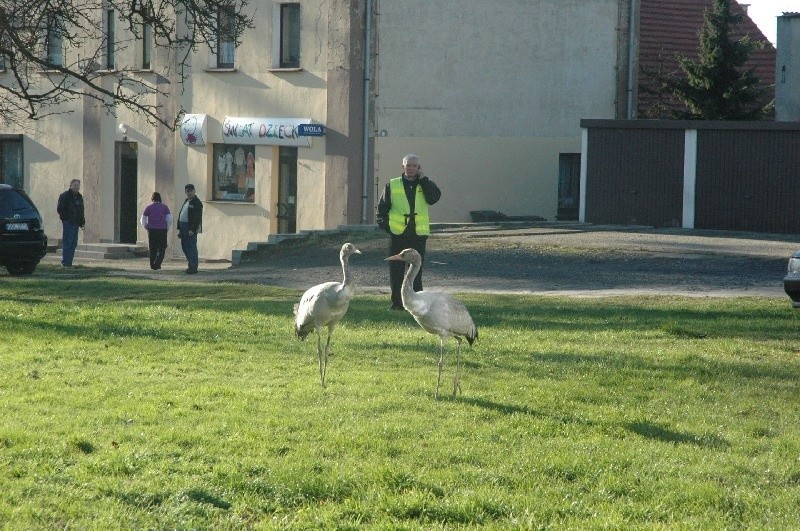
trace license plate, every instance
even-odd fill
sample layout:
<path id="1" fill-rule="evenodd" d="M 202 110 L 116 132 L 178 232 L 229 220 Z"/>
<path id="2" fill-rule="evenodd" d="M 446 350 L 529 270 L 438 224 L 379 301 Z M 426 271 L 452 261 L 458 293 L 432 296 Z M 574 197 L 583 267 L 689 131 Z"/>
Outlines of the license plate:
<path id="1" fill-rule="evenodd" d="M 6 226 L 6 230 L 11 231 L 26 231 L 30 228 L 29 227 L 28 223 L 24 222 L 20 223 L 7 223 Z"/>

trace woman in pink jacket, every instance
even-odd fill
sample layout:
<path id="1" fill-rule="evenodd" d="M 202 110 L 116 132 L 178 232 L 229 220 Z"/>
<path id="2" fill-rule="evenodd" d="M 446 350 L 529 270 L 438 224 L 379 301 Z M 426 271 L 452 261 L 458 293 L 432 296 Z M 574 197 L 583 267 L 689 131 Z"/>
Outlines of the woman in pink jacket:
<path id="1" fill-rule="evenodd" d="M 172 215 L 168 207 L 162 203 L 161 197 L 158 192 L 154 192 L 151 197 L 152 203 L 145 208 L 141 217 L 141 224 L 148 231 L 149 253 L 150 267 L 154 270 L 160 270 L 167 246 L 167 234 L 172 222 Z"/>

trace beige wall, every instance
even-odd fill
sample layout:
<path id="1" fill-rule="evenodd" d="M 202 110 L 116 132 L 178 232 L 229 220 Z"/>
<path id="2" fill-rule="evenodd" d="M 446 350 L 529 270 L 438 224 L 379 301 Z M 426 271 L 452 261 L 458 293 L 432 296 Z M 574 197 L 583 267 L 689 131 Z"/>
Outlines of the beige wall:
<path id="1" fill-rule="evenodd" d="M 374 200 L 387 179 L 399 174 L 402 155 L 413 151 L 421 156 L 424 170 L 441 186 L 444 196 L 433 212 L 435 222 L 468 222 L 470 210 L 498 210 L 510 215 L 538 215 L 553 220 L 557 206 L 558 153 L 579 153 L 581 118 L 614 118 L 619 7 L 628 0 L 491 0 L 434 0 L 375 0 L 371 101 L 372 163 L 368 178 L 368 221 L 374 221 Z M 175 59 L 157 51 L 153 73 L 144 73 L 174 95 L 166 101 L 165 116 L 178 110 L 209 116 L 207 146 L 184 146 L 177 132 L 165 135 L 137 114 L 120 108 L 117 118 L 89 106 L 75 105 L 75 114 L 64 114 L 33 124 L 28 131 L 2 129 L 1 133 L 25 133 L 26 186 L 43 211 L 48 235 L 60 237 L 60 225 L 53 212 L 56 199 L 72 177 L 84 178 L 91 225 L 85 234 L 89 241 L 115 241 L 116 195 L 115 143 L 122 140 L 118 124 L 128 124 L 128 140 L 138 144 L 138 207 L 141 212 L 157 189 L 176 215 L 184 198 L 183 184 L 192 181 L 205 205 L 204 233 L 198 242 L 202 259 L 231 259 L 231 252 L 276 232 L 277 147 L 259 145 L 256 149 L 256 204 L 211 201 L 212 144 L 222 141 L 221 124 L 226 116 L 305 118 L 330 126 L 326 137 L 312 139 L 311 148 L 298 147 L 297 230 L 327 229 L 360 220 L 361 151 L 360 94 L 363 75 L 363 0 L 303 0 L 301 72 L 273 72 L 273 18 L 277 3 L 264 0 L 256 6 L 255 28 L 248 31 L 236 52 L 236 72 L 209 71 L 210 51 L 200 49 L 190 58 L 193 68 L 182 93 L 176 81 Z M 181 257 L 180 245 L 172 230 L 170 252 Z M 133 48 L 117 55 L 122 62 L 133 63 Z M 146 241 L 144 229 L 138 229 L 138 240 Z"/>
<path id="2" fill-rule="evenodd" d="M 538 215 L 553 220 L 557 209 L 558 153 L 564 152 L 580 153 L 580 118 L 615 116 L 619 0 L 543 0 L 531 3 L 509 0 L 448 2 L 424 0 L 380 1 L 377 35 L 377 68 L 375 88 L 375 176 L 384 184 L 388 176 L 397 175 L 403 152 L 415 152 L 421 156 L 424 170 L 444 186 L 442 204 L 435 211 L 434 220 L 445 222 L 468 221 L 470 210 L 494 209 L 510 215 Z"/>
<path id="3" fill-rule="evenodd" d="M 246 249 L 248 242 L 266 241 L 269 234 L 277 231 L 277 167 L 278 147 L 256 144 L 256 203 L 237 203 L 211 200 L 213 144 L 223 142 L 221 125 L 226 116 L 244 117 L 309 118 L 318 123 L 326 123 L 327 17 L 314 15 L 324 11 L 325 0 L 303 1 L 301 15 L 302 32 L 301 41 L 301 72 L 269 72 L 272 65 L 271 37 L 275 4 L 266 1 L 259 4 L 254 22 L 256 29 L 248 33 L 236 51 L 237 72 L 217 72 L 203 68 L 195 68 L 180 102 L 188 113 L 205 114 L 209 117 L 207 146 L 184 146 L 176 132 L 175 149 L 175 181 L 176 215 L 185 196 L 183 186 L 187 181 L 196 184 L 198 196 L 204 203 L 203 233 L 198 240 L 200 256 L 207 259 L 230 259 L 232 249 Z M 311 147 L 298 147 L 298 168 L 297 230 L 322 228 L 326 227 L 325 206 L 325 157 L 326 143 L 324 138 L 313 138 Z M 209 65 L 210 52 L 202 50 L 192 56 L 192 65 Z M 335 194 L 327 199 L 329 205 L 337 205 L 344 200 Z M 180 241 L 174 238 L 173 248 L 180 255 Z"/>
<path id="4" fill-rule="evenodd" d="M 375 153 L 376 178 L 381 192 L 388 179 L 400 175 L 402 158 L 405 154 L 414 153 L 420 156 L 423 172 L 436 182 L 442 191 L 442 198 L 431 210 L 432 222 L 469 222 L 471 210 L 495 210 L 510 215 L 538 215 L 550 220 L 554 220 L 557 207 L 558 153 L 580 153 L 580 139 L 571 137 L 559 138 L 528 137 L 524 138 L 405 138 L 377 139 Z"/>

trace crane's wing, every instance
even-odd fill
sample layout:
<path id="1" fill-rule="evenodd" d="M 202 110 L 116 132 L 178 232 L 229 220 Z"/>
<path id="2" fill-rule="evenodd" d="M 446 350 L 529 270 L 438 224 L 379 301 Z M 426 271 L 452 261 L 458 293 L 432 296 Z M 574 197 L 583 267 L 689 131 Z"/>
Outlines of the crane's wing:
<path id="1" fill-rule="evenodd" d="M 295 320 L 295 333 L 300 339 L 304 339 L 316 326 L 325 326 L 332 313 L 331 303 L 331 296 L 341 284 L 337 282 L 327 282 L 309 288 L 302 296 L 298 304 L 294 306 Z"/>
<path id="2" fill-rule="evenodd" d="M 466 338 L 471 344 L 477 336 L 477 329 L 469 312 L 463 303 L 446 293 L 422 291 L 417 293 L 415 298 L 420 303 L 415 305 L 414 311 L 410 310 L 416 321 L 428 332 L 442 336 L 458 336 Z"/>

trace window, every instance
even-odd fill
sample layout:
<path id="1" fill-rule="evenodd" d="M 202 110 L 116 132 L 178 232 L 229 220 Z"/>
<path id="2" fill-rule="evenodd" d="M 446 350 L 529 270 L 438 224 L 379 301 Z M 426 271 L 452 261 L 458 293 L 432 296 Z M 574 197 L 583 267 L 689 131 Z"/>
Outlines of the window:
<path id="1" fill-rule="evenodd" d="M 11 53 L 12 45 L 8 32 L 10 30 L 0 30 L 0 47 L 4 50 L 3 54 Z M 6 55 L 0 55 L 0 72 L 5 71 L 6 69 Z"/>
<path id="2" fill-rule="evenodd" d="M 63 51 L 63 38 L 64 36 L 62 20 L 56 16 L 52 16 L 48 18 L 45 40 L 45 62 L 48 67 L 54 67 L 63 66 L 64 62 Z"/>
<path id="3" fill-rule="evenodd" d="M 279 64 L 280 68 L 300 68 L 300 3 L 282 3 L 280 6 L 280 31 Z"/>
<path id="4" fill-rule="evenodd" d="M 217 68 L 234 68 L 236 41 L 235 43 L 236 27 L 236 23 L 234 7 L 230 5 L 220 7 L 218 12 L 217 27 Z"/>
<path id="5" fill-rule="evenodd" d="M 106 11 L 106 55 L 106 61 L 105 68 L 109 70 L 115 69 L 115 56 L 116 40 L 115 15 L 114 10 L 110 9 Z"/>
<path id="6" fill-rule="evenodd" d="M 153 39 L 153 28 L 151 24 L 147 23 L 143 23 L 141 30 L 141 68 L 147 70 L 151 69 L 152 65 L 151 63 L 152 59 Z"/>
<path id="7" fill-rule="evenodd" d="M 23 144 L 22 135 L 0 135 L 0 183 L 2 183 L 17 187 L 23 187 Z"/>
<path id="8" fill-rule="evenodd" d="M 214 165 L 212 183 L 214 200 L 246 202 L 254 202 L 255 184 L 255 145 L 247 145 L 214 144 L 213 149 Z"/>

